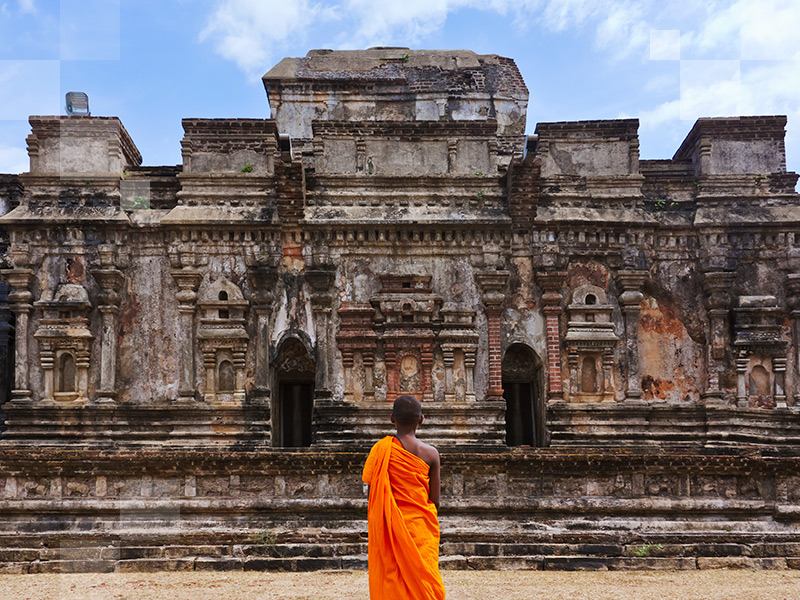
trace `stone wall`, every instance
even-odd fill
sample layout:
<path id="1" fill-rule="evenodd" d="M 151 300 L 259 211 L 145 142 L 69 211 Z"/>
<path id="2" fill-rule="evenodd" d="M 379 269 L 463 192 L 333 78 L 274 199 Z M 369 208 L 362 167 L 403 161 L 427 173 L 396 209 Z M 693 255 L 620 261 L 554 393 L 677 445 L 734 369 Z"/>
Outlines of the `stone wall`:
<path id="1" fill-rule="evenodd" d="M 672 159 L 640 160 L 636 119 L 543 123 L 525 140 L 526 89 L 512 60 L 470 53 L 375 49 L 362 52 L 318 51 L 282 62 L 264 77 L 275 119 L 185 119 L 180 167 L 143 166 L 134 143 L 116 118 L 31 117 L 30 172 L 0 177 L 0 391 L 7 424 L 0 438 L 0 478 L 5 478 L 4 544 L 14 546 L 12 531 L 31 530 L 31 560 L 46 560 L 39 548 L 63 529 L 65 545 L 84 527 L 107 546 L 87 568 L 115 568 L 123 558 L 119 536 L 141 536 L 130 561 L 156 554 L 162 568 L 202 568 L 197 548 L 210 543 L 218 568 L 249 568 L 244 548 L 258 531 L 275 531 L 307 560 L 337 554 L 338 566 L 363 564 L 363 495 L 358 476 L 364 450 L 387 431 L 390 402 L 402 392 L 421 397 L 427 422 L 420 435 L 442 448 L 448 465 L 443 514 L 450 565 L 548 568 L 593 564 L 620 569 L 642 543 L 666 546 L 671 568 L 697 568 L 708 553 L 689 539 L 702 530 L 706 544 L 731 543 L 756 566 L 796 564 L 797 480 L 800 398 L 800 281 L 797 174 L 785 172 L 784 116 L 699 119 Z M 135 515 L 152 510 L 177 514 L 192 550 L 175 550 L 173 524 L 150 539 Z M 562 545 L 542 552 L 503 546 L 510 541 Z M 576 550 L 580 531 L 604 548 Z M 470 523 L 480 516 L 492 533 L 481 538 Z M 220 538 L 202 532 L 203 523 L 218 523 Z M 337 530 L 353 547 L 334 550 Z"/>

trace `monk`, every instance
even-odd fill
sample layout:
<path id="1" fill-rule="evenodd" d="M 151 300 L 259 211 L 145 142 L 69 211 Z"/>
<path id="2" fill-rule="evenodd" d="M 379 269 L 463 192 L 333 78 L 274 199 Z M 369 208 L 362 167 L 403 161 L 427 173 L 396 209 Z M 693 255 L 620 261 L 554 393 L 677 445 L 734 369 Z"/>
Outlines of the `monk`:
<path id="1" fill-rule="evenodd" d="M 423 418 L 420 401 L 415 396 L 403 395 L 395 399 L 391 419 L 397 430 L 396 436 L 387 436 L 374 445 L 366 461 L 362 478 L 369 486 L 368 517 L 368 536 L 369 586 L 371 600 L 445 600 L 445 590 L 438 566 L 440 538 L 438 516 L 440 493 L 440 460 L 438 451 L 433 447 L 418 440 L 415 433 Z"/>

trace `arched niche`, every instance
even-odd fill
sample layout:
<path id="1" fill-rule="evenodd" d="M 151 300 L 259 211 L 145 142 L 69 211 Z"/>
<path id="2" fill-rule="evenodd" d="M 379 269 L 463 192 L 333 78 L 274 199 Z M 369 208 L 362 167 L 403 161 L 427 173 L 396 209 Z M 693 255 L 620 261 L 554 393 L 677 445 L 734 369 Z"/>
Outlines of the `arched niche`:
<path id="1" fill-rule="evenodd" d="M 285 337 L 278 346 L 273 365 L 275 395 L 273 401 L 272 421 L 273 425 L 273 445 L 285 447 L 306 447 L 311 445 L 313 434 L 312 428 L 316 367 L 305 344 L 298 337 Z"/>
<path id="2" fill-rule="evenodd" d="M 506 404 L 506 443 L 510 446 L 526 445 L 531 446 L 544 446 L 546 441 L 545 405 L 543 391 L 543 367 L 541 361 L 533 350 L 524 344 L 514 343 L 506 350 L 502 363 L 502 382 Z"/>

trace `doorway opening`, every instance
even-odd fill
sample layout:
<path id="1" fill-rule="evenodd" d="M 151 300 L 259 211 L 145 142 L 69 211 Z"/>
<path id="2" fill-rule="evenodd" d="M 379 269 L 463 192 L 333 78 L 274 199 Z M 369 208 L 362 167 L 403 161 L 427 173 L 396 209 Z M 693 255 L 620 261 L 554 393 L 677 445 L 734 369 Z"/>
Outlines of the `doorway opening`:
<path id="1" fill-rule="evenodd" d="M 543 369 L 542 362 L 528 346 L 521 344 L 512 344 L 506 352 L 502 364 L 502 383 L 506 405 L 506 442 L 508 446 L 544 446 L 546 442 L 545 406 L 543 395 Z"/>
<path id="2" fill-rule="evenodd" d="M 294 338 L 289 338 L 281 344 L 276 362 L 275 378 L 277 395 L 273 404 L 273 414 L 272 423 L 278 425 L 273 427 L 273 445 L 285 447 L 307 447 L 311 445 L 313 436 L 313 408 L 315 384 L 315 365 L 302 342 Z"/>

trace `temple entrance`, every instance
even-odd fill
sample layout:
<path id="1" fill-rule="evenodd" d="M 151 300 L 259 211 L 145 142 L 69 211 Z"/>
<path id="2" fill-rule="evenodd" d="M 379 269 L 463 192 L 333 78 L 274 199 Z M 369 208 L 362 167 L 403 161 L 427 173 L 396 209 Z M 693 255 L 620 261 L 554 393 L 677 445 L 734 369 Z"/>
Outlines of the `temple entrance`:
<path id="1" fill-rule="evenodd" d="M 545 446 L 546 439 L 544 401 L 542 392 L 543 370 L 541 362 L 533 351 L 523 344 L 514 344 L 506 351 L 502 364 L 502 382 L 506 404 L 506 442 L 508 446 L 528 445 L 533 446 Z"/>
<path id="2" fill-rule="evenodd" d="M 277 393 L 273 403 L 273 445 L 285 447 L 306 447 L 312 444 L 313 405 L 315 384 L 315 366 L 304 345 L 298 339 L 290 338 L 281 345 L 276 362 L 274 389 Z"/>

